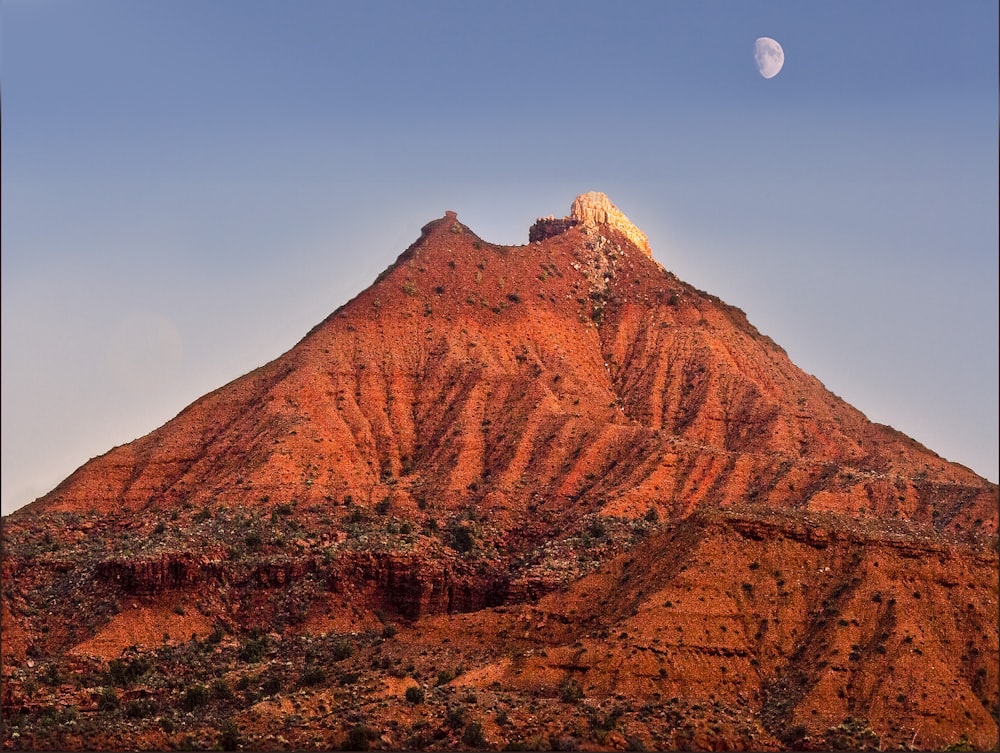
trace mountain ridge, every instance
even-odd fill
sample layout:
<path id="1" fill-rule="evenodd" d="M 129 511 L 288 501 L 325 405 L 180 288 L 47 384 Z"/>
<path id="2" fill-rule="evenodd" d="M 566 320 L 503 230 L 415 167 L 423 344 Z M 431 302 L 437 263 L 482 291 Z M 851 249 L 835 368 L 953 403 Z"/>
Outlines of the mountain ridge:
<path id="1" fill-rule="evenodd" d="M 356 404 L 359 393 L 390 410 L 390 387 L 426 401 L 414 383 L 435 371 L 470 381 L 471 395 L 463 395 L 464 405 L 492 423 L 492 413 L 483 396 L 493 384 L 509 391 L 512 379 L 532 393 L 531 402 L 545 406 L 548 420 L 573 416 L 569 400 L 587 398 L 588 415 L 618 432 L 653 442 L 650 432 L 666 432 L 678 442 L 713 450 L 722 463 L 732 453 L 773 453 L 777 463 L 757 463 L 758 486 L 767 484 L 774 495 L 777 481 L 790 472 L 809 485 L 808 460 L 836 461 L 876 479 L 911 485 L 921 471 L 894 470 L 894 461 L 927 449 L 892 428 L 881 429 L 791 364 L 783 350 L 749 323 L 744 313 L 680 282 L 614 228 L 570 227 L 544 241 L 512 248 L 485 243 L 449 213 L 424 227 L 420 237 L 368 288 L 315 327 L 285 355 L 196 401 L 173 420 L 180 421 L 214 399 L 240 400 L 240 391 L 260 403 L 302 366 L 312 375 L 314 391 L 322 381 L 328 393 L 334 388 L 340 416 L 324 415 L 313 439 L 333 430 L 338 445 L 361 442 L 379 456 L 379 468 L 327 475 L 340 494 L 362 481 L 370 490 L 378 485 L 383 462 L 396 477 L 405 464 L 419 464 L 416 425 L 406 409 L 378 416 Z M 967 486 L 977 478 L 927 451 L 924 462 L 954 485 Z M 475 433 L 482 447 L 517 456 L 516 448 L 491 442 L 490 432 L 471 426 L 465 418 L 466 444 Z M 988 498 L 973 518 L 957 522 L 969 531 L 978 518 L 987 531 L 996 530 L 996 511 L 990 518 Z M 507 493 L 518 466 L 489 468 L 485 458 L 472 458 L 480 473 L 502 474 Z M 897 507 L 885 493 L 866 490 L 869 505 L 888 515 Z M 915 512 L 929 492 L 907 489 L 904 502 Z M 268 420 L 312 424 L 311 420 L 279 411 L 268 413 Z M 844 503 L 864 508 L 860 489 L 843 488 Z M 488 332 L 497 325 L 512 330 L 501 343 L 491 342 Z M 166 477 L 151 485 L 146 499 L 168 490 Z M 474 482 L 472 469 L 449 485 L 454 490 Z M 460 392 L 446 389 L 434 398 L 445 404 Z M 797 414 L 780 406 L 794 399 L 799 405 Z M 578 354 L 582 356 L 562 375 L 560 367 Z M 313 394 L 313 405 L 322 405 L 330 394 Z M 785 492 L 798 505 L 809 497 Z M 734 488 L 729 495 L 740 499 L 748 490 Z M 285 474 L 289 491 L 301 483 Z M 139 452 L 145 437 L 129 445 Z"/>
<path id="2" fill-rule="evenodd" d="M 636 242 L 640 232 L 606 199 L 589 194 L 564 219 L 540 218 L 521 247 L 489 244 L 448 213 L 424 226 L 419 237 L 370 286 L 328 316 L 286 353 L 194 401 L 166 424 L 85 464 L 47 495 L 3 519 L 3 706 L 5 747 L 145 749 L 230 747 L 234 739 L 251 748 L 809 749 L 996 745 L 998 703 L 997 486 L 858 412 L 802 370 L 740 310 L 677 279 Z"/>

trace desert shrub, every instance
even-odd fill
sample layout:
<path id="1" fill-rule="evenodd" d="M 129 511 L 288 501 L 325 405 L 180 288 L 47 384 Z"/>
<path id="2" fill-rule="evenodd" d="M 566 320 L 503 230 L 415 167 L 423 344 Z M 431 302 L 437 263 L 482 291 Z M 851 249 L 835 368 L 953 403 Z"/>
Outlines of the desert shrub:
<path id="1" fill-rule="evenodd" d="M 422 730 L 415 732 L 407 739 L 406 750 L 422 750 L 429 746 L 431 742 L 430 735 L 426 732 Z"/>
<path id="2" fill-rule="evenodd" d="M 382 631 L 382 637 L 386 639 L 390 639 L 394 637 L 397 633 L 398 629 L 395 625 L 391 624 L 386 624 Z"/>
<path id="3" fill-rule="evenodd" d="M 42 681 L 47 685 L 54 686 L 61 684 L 62 680 L 62 676 L 59 671 L 58 666 L 54 663 L 50 663 L 45 668 L 41 676 Z"/>
<path id="4" fill-rule="evenodd" d="M 228 681 L 223 678 L 217 678 L 212 685 L 212 696 L 217 699 L 222 700 L 233 698 L 233 693 Z"/>
<path id="5" fill-rule="evenodd" d="M 592 711 L 589 716 L 589 724 L 595 730 L 607 732 L 615 729 L 624 711 L 616 705 L 603 717 L 596 711 Z"/>
<path id="6" fill-rule="evenodd" d="M 793 725 L 780 733 L 779 738 L 785 745 L 795 749 L 801 749 L 801 745 L 806 739 L 808 735 L 805 725 Z"/>
<path id="7" fill-rule="evenodd" d="M 120 705 L 119 697 L 117 691 L 112 687 L 103 687 L 98 696 L 98 709 L 105 712 L 117 710 Z"/>
<path id="8" fill-rule="evenodd" d="M 156 702 L 152 699 L 147 698 L 145 699 L 136 699 L 131 701 L 126 705 L 125 712 L 126 716 L 132 719 L 139 719 L 153 716 L 157 710 Z"/>
<path id="9" fill-rule="evenodd" d="M 266 696 L 271 696 L 280 692 L 281 688 L 281 681 L 279 677 L 275 676 L 270 676 L 264 680 L 261 686 L 262 693 Z"/>
<path id="10" fill-rule="evenodd" d="M 248 639 L 243 645 L 240 650 L 239 656 L 240 660 L 249 663 L 255 663 L 262 660 L 267 650 L 267 640 L 265 635 Z"/>
<path id="11" fill-rule="evenodd" d="M 376 731 L 367 725 L 361 724 L 352 728 L 349 732 L 344 747 L 345 750 L 358 751 L 367 751 L 370 746 L 370 742 L 377 737 Z"/>
<path id="12" fill-rule="evenodd" d="M 355 647 L 352 641 L 347 636 L 340 636 L 331 644 L 331 654 L 334 661 L 340 661 L 348 658 L 353 655 L 355 651 Z"/>
<path id="13" fill-rule="evenodd" d="M 183 708 L 187 711 L 192 711 L 208 702 L 210 696 L 209 689 L 203 684 L 197 683 L 188 687 L 185 692 L 182 702 Z"/>
<path id="14" fill-rule="evenodd" d="M 457 729 L 461 727 L 465 724 L 465 708 L 461 706 L 453 706 L 446 711 L 445 724 L 453 729 Z"/>
<path id="15" fill-rule="evenodd" d="M 457 550 L 461 552 L 468 552 L 472 550 L 475 544 L 475 537 L 469 526 L 457 524 L 450 527 L 450 532 L 452 540 L 452 546 Z"/>
<path id="16" fill-rule="evenodd" d="M 242 747 L 243 743 L 238 726 L 230 719 L 224 722 L 221 727 L 218 744 L 218 748 L 224 751 L 233 751 L 238 750 Z"/>
<path id="17" fill-rule="evenodd" d="M 470 721 L 465 727 L 462 738 L 463 743 L 475 749 L 484 749 L 486 745 L 486 741 L 482 729 L 482 725 L 477 721 Z"/>
<path id="18" fill-rule="evenodd" d="M 405 695 L 407 701 L 413 704 L 418 704 L 423 702 L 425 698 L 425 694 L 422 688 L 416 686 L 412 686 L 407 688 Z"/>
<path id="19" fill-rule="evenodd" d="M 605 524 L 599 519 L 595 519 L 590 524 L 588 528 L 588 532 L 591 537 L 595 539 L 601 539 L 606 535 L 607 531 Z"/>
<path id="20" fill-rule="evenodd" d="M 299 678 L 298 683 L 301 686 L 309 686 L 321 684 L 326 680 L 326 672 L 320 667 L 316 666 L 306 667 Z"/>
<path id="21" fill-rule="evenodd" d="M 828 730 L 825 734 L 827 747 L 834 750 L 851 750 L 855 751 L 870 750 L 881 750 L 881 743 L 878 737 L 863 720 L 847 717 L 841 724 Z"/>
<path id="22" fill-rule="evenodd" d="M 560 685 L 560 696 L 563 701 L 569 703 L 575 703 L 581 700 L 584 696 L 583 688 L 575 679 L 569 678 Z"/>
<path id="23" fill-rule="evenodd" d="M 151 669 L 150 661 L 142 657 L 137 657 L 131 660 L 114 659 L 109 662 L 108 677 L 112 685 L 124 688 L 134 683 Z"/>
<path id="24" fill-rule="evenodd" d="M 447 670 L 441 670 L 438 674 L 436 684 L 439 686 L 444 685 L 452 681 L 456 676 L 454 672 Z"/>

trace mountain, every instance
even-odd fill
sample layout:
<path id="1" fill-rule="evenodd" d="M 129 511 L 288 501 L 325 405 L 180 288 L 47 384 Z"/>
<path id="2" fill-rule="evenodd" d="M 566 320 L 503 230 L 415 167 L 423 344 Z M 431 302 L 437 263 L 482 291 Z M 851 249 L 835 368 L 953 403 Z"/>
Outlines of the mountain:
<path id="1" fill-rule="evenodd" d="M 783 748 L 997 745 L 997 487 L 894 430 L 871 422 L 800 369 L 739 310 L 678 280 L 653 259 L 647 238 L 604 195 L 578 196 L 568 217 L 537 220 L 524 247 L 482 241 L 451 212 L 424 227 L 421 236 L 366 290 L 326 319 L 283 356 L 198 400 L 161 428 L 88 462 L 47 495 L 5 519 L 3 534 L 3 699 L 6 747 L 282 747 Z"/>

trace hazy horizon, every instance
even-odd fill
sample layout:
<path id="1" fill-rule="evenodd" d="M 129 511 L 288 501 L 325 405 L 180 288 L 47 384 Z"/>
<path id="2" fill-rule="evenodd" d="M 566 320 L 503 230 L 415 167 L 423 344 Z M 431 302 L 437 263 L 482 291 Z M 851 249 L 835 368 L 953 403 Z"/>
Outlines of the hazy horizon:
<path id="1" fill-rule="evenodd" d="M 999 480 L 997 7 L 981 3 L 702 4 L 632 3 L 611 11 L 605 3 L 332 3 L 15 0 L 2 8 L 2 513 L 7 514 L 47 492 L 90 458 L 156 429 L 196 399 L 285 352 L 327 315 L 369 285 L 419 234 L 419 227 L 449 211 L 491 243 L 522 244 L 535 217 L 566 214 L 575 195 L 602 190 L 649 238 L 655 259 L 683 280 L 739 307 L 803 369 L 876 422 L 892 425 L 944 457 Z M 754 40 L 772 36 L 784 47 L 785 67 L 771 80 L 754 68 Z"/>

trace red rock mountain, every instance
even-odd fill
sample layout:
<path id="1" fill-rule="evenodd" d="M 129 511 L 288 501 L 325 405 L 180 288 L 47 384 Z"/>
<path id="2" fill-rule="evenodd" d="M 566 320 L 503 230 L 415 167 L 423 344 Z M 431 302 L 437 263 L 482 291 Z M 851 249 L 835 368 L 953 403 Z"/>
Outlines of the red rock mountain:
<path id="1" fill-rule="evenodd" d="M 253 747 L 418 747 L 741 748 L 997 745 L 997 487 L 889 427 L 872 423 L 801 370 L 739 310 L 678 280 L 653 260 L 646 237 L 601 193 L 577 198 L 570 216 L 536 221 L 526 246 L 498 246 L 480 239 L 451 212 L 424 227 L 420 238 L 368 289 L 327 318 L 283 356 L 200 399 L 162 427 L 85 464 L 49 494 L 4 520 L 4 708 L 24 722 L 5 731 L 5 746 L 156 747 L 236 742 Z M 105 735 L 58 719 L 42 730 L 34 723 L 70 696 L 42 670 L 77 678 L 74 707 L 114 715 Z M 211 647 L 186 689 L 169 684 L 191 634 Z M 211 675 L 246 693 L 191 701 L 187 693 Z M 114 671 L 136 662 L 146 669 L 116 690 Z M 125 702 L 150 702 L 132 718 L 122 711 Z"/>
<path id="2" fill-rule="evenodd" d="M 404 505 L 420 494 L 451 507 L 485 500 L 520 517 L 533 500 L 564 512 L 602 510 L 609 514 L 641 514 L 651 508 L 672 519 L 701 506 L 742 504 L 822 510 L 924 521 L 948 531 L 997 531 L 996 487 L 887 427 L 875 425 L 792 364 L 783 350 L 749 324 L 744 313 L 677 280 L 632 240 L 646 241 L 605 198 L 602 210 L 585 207 L 581 196 L 570 220 L 539 221 L 530 236 L 541 239 L 522 247 L 496 247 L 479 239 L 451 214 L 426 226 L 422 235 L 373 286 L 328 318 L 284 356 L 195 402 L 178 417 L 148 436 L 93 460 L 35 505 L 35 510 L 68 511 L 167 508 L 182 503 L 260 504 L 260 500 L 318 502 L 350 493 L 360 503 L 372 504 L 389 495 Z"/>

